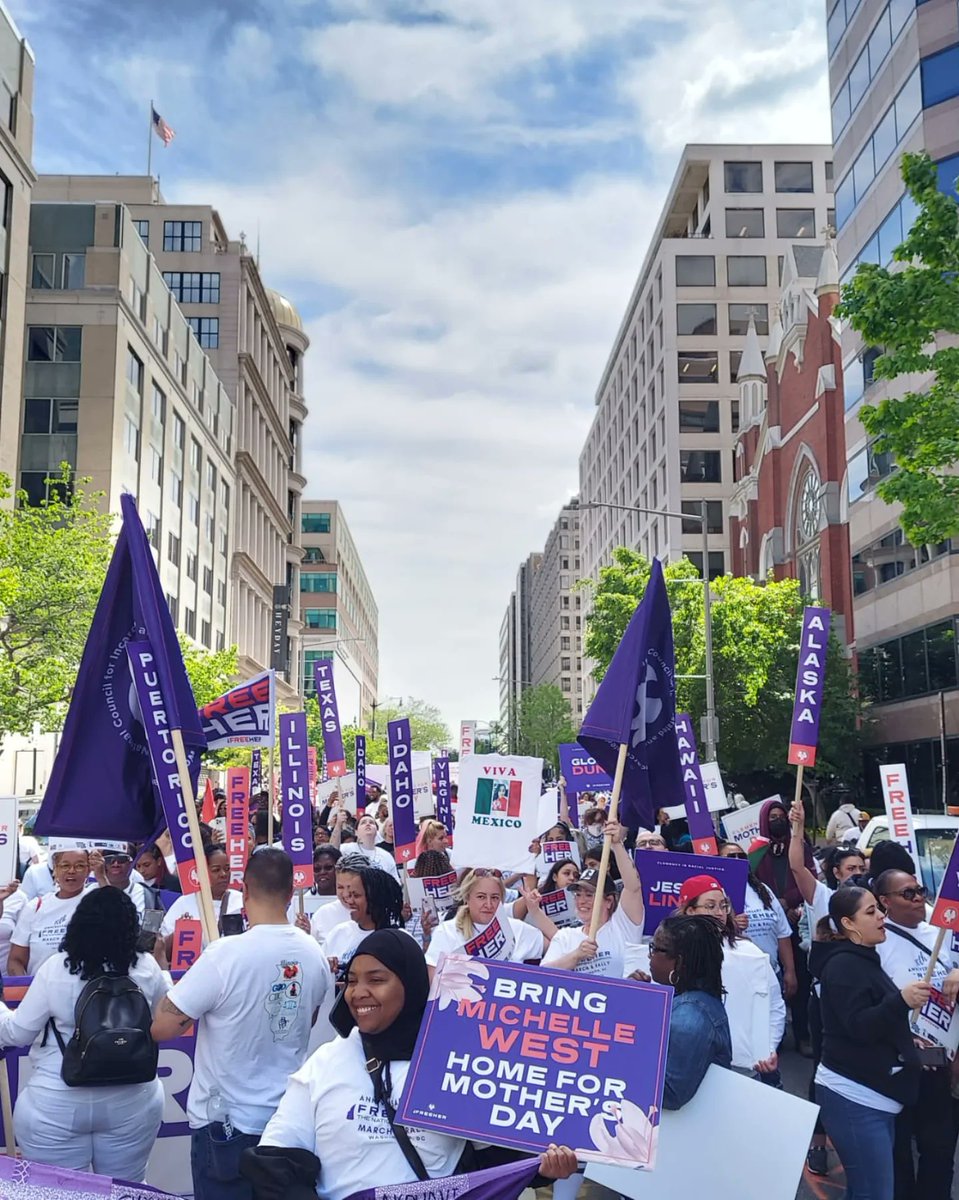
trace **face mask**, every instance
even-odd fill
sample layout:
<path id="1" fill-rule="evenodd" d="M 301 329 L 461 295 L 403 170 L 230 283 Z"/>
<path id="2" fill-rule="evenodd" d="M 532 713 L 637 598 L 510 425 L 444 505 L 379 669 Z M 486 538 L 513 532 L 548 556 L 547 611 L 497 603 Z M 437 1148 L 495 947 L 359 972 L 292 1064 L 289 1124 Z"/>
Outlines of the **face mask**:
<path id="1" fill-rule="evenodd" d="M 769 822 L 769 830 L 771 837 L 778 839 L 784 837 L 788 832 L 789 827 L 787 821 L 781 818 L 772 818 Z"/>
<path id="2" fill-rule="evenodd" d="M 595 823 L 588 826 L 587 830 L 591 835 L 596 836 L 602 834 L 604 826 L 600 823 Z"/>

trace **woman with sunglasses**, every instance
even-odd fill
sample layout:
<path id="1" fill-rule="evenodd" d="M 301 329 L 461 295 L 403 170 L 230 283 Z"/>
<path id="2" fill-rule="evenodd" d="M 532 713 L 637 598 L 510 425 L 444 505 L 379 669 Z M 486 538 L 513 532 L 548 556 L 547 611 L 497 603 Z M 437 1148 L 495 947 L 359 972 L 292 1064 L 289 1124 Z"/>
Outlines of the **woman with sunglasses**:
<path id="1" fill-rule="evenodd" d="M 919 1082 L 919 1095 L 916 1104 L 906 1105 L 896 1118 L 895 1143 L 895 1176 L 896 1194 L 904 1197 L 921 1195 L 929 1200 L 949 1200 L 952 1187 L 954 1154 L 959 1130 L 959 1113 L 950 1092 L 950 1070 L 943 1050 L 939 1051 L 943 1061 L 922 1071 Z M 874 892 L 885 915 L 885 940 L 876 947 L 883 969 L 898 989 L 924 979 L 939 931 L 926 921 L 926 890 L 912 874 L 896 869 L 883 872 L 874 880 Z M 945 942 L 939 951 L 930 982 L 935 991 L 946 994 L 954 1003 L 959 981 L 955 955 Z M 917 1044 L 945 1047 L 950 1043 L 949 1030 L 942 1030 L 936 1017 L 942 1018 L 943 1006 L 932 1000 L 932 1017 L 916 1025 Z M 918 1167 L 914 1166 L 913 1144 L 918 1155 Z"/>
<path id="2" fill-rule="evenodd" d="M 459 906 L 456 916 L 439 924 L 433 932 L 426 956 L 431 979 L 441 953 L 473 954 L 478 956 L 516 962 L 543 958 L 549 934 L 508 914 L 503 904 L 506 891 L 502 872 L 496 869 L 474 868 L 466 872 L 459 884 L 456 895 Z M 552 924 L 531 908 L 531 920 L 539 920 L 547 929 Z M 481 949 L 477 941 L 486 935 L 492 944 L 489 948 Z M 501 948 L 497 952 L 493 947 L 498 943 Z"/>

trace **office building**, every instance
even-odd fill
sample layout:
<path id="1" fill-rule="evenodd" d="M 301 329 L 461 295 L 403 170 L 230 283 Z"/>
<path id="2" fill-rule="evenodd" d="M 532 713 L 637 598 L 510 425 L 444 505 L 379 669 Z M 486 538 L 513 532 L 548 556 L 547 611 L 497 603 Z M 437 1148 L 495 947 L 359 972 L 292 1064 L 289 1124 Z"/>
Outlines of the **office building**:
<path id="1" fill-rule="evenodd" d="M 515 730 L 522 694 L 532 683 L 533 634 L 532 617 L 533 583 L 543 555 L 537 552 L 529 555 L 518 569 L 515 588 L 510 597 L 500 630 L 500 721 L 509 732 L 510 746 L 514 746 Z"/>
<path id="2" fill-rule="evenodd" d="M 663 510 L 698 515 L 707 501 L 709 577 L 730 569 L 729 503 L 733 488 L 733 458 L 739 421 L 738 370 L 750 318 L 765 337 L 778 296 L 782 265 L 788 247 L 795 242 L 820 240 L 824 229 L 833 224 L 831 148 L 814 145 L 689 145 L 685 149 L 595 394 L 596 413 L 580 457 L 580 501 L 652 510 L 646 513 L 585 506 L 580 520 L 584 577 L 596 578 L 618 544 L 667 560 L 685 554 L 702 570 L 701 523 L 656 515 Z"/>
<path id="3" fill-rule="evenodd" d="M 879 351 L 866 346 L 849 327 L 842 330 L 842 364 L 845 381 L 846 509 L 851 544 L 856 648 L 863 689 L 875 698 L 869 736 L 875 744 L 866 761 L 867 800 L 881 802 L 875 761 L 906 761 L 914 803 L 925 808 L 942 806 L 941 733 L 947 735 L 947 794 L 954 803 L 959 781 L 959 668 L 956 656 L 956 624 L 959 611 L 959 560 L 952 542 L 917 548 L 905 543 L 896 510 L 875 496 L 875 484 L 895 468 L 889 456 L 875 452 L 859 420 L 860 405 L 903 394 L 904 381 L 874 382 L 871 369 Z M 926 150 L 937 164 L 942 188 L 954 194 L 959 168 L 959 9 L 953 0 L 829 0 L 827 26 L 836 188 L 837 246 L 841 281 L 848 281 L 861 261 L 886 264 L 914 220 L 914 205 L 904 191 L 899 168 L 903 152 Z M 923 385 L 911 376 L 910 389 Z"/>
<path id="4" fill-rule="evenodd" d="M 575 589 L 581 570 L 580 517 L 578 498 L 573 498 L 561 511 L 548 537 L 540 560 L 532 576 L 530 603 L 530 682 L 533 687 L 548 684 L 558 687 L 570 704 L 573 721 L 578 724 L 583 716 L 583 694 L 581 609 L 582 593 Z"/>
<path id="5" fill-rule="evenodd" d="M 279 699 L 292 704 L 302 689 L 298 573 L 303 551 L 299 544 L 300 500 L 305 481 L 302 474 L 300 431 L 307 412 L 303 397 L 303 356 L 309 344 L 295 308 L 264 285 L 258 266 L 242 237 L 231 239 L 218 212 L 208 205 L 166 203 L 152 178 L 115 176 L 41 176 L 35 191 L 36 198 L 48 201 L 83 203 L 109 200 L 126 205 L 138 233 L 155 258 L 164 280 L 236 408 L 233 451 L 237 482 L 233 499 L 233 550 L 230 568 L 232 599 L 229 630 L 239 649 L 239 671 L 248 676 L 271 665 L 277 668 Z"/>
<path id="6" fill-rule="evenodd" d="M 303 500 L 301 516 L 301 543 L 305 551 L 299 577 L 300 589 L 299 606 L 304 629 L 302 639 L 302 677 L 306 696 L 315 694 L 314 663 L 319 659 L 332 659 L 341 723 L 368 728 L 378 694 L 378 609 L 365 569 L 341 507 L 337 501 Z"/>

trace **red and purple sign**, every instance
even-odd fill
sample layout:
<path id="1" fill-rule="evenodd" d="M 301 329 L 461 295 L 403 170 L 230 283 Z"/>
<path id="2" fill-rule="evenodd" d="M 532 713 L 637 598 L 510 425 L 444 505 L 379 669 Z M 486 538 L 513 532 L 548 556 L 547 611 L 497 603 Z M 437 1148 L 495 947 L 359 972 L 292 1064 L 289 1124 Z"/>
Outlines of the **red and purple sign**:
<path id="1" fill-rule="evenodd" d="M 394 859 L 399 864 L 405 864 L 415 857 L 415 845 L 418 832 L 414 804 L 414 791 L 412 766 L 410 721 L 406 717 L 388 722 L 387 733 L 390 782 L 391 813 L 394 827 Z"/>
<path id="2" fill-rule="evenodd" d="M 578 742 L 558 745 L 560 772 L 566 781 L 566 790 L 570 795 L 584 791 L 610 791 L 614 783 L 612 777 Z"/>
<path id="3" fill-rule="evenodd" d="M 959 933 L 959 837 L 952 850 L 948 864 L 941 880 L 930 923 L 938 927 L 948 929 Z"/>
<path id="4" fill-rule="evenodd" d="M 828 608 L 807 606 L 804 611 L 797 672 L 796 691 L 790 736 L 788 760 L 790 764 L 811 767 L 815 766 L 823 694 L 831 613 Z"/>
<path id="5" fill-rule="evenodd" d="M 571 1147 L 579 1160 L 648 1169 L 654 1165 L 664 1080 L 672 990 L 650 984 L 595 977 L 578 977 L 556 970 L 448 955 L 439 963 L 396 1117 L 403 1124 L 538 1154 L 554 1143 Z"/>
<path id="6" fill-rule="evenodd" d="M 682 884 L 692 876 L 704 874 L 714 877 L 722 885 L 735 913 L 743 913 L 749 865 L 747 861 L 740 859 L 647 850 L 634 852 L 634 860 L 641 879 L 645 909 L 644 934 L 651 937 L 662 920 L 676 913 Z"/>
<path id="7" fill-rule="evenodd" d="M 275 673 L 271 670 L 267 670 L 198 709 L 198 713 L 210 750 L 231 746 L 272 746 L 274 742 L 273 716 L 275 709 Z"/>
<path id="8" fill-rule="evenodd" d="M 366 803 L 366 771 L 367 755 L 366 736 L 358 733 L 355 738 L 355 790 L 356 796 L 355 801 L 357 818 L 365 813 Z"/>
<path id="9" fill-rule="evenodd" d="M 240 890 L 244 873 L 249 853 L 249 770 L 244 767 L 227 769 L 227 780 L 226 847 L 230 872 L 230 887 Z"/>
<path id="10" fill-rule="evenodd" d="M 433 766 L 437 817 L 451 838 L 453 834 L 453 821 L 449 763 L 449 758 L 445 756 L 435 759 Z"/>
<path id="11" fill-rule="evenodd" d="M 307 720 L 304 712 L 279 714 L 282 823 L 284 849 L 293 862 L 294 889 L 312 888 L 314 882 L 313 865 L 312 808 L 310 800 Z"/>
<path id="12" fill-rule="evenodd" d="M 343 776 L 346 772 L 346 761 L 334 682 L 333 659 L 315 661 L 314 667 L 315 686 L 324 741 L 324 778 L 334 778 Z"/>
<path id="13" fill-rule="evenodd" d="M 694 852 L 698 854 L 717 855 L 718 851 L 715 828 L 709 811 L 691 719 L 687 713 L 677 713 L 675 720 L 676 734 L 685 799 L 685 811 Z"/>

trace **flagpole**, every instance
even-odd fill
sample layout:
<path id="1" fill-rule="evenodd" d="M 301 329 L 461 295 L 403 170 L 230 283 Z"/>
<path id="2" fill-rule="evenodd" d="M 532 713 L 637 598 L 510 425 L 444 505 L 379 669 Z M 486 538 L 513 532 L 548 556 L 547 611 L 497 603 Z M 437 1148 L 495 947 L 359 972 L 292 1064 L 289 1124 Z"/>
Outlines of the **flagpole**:
<path id="1" fill-rule="evenodd" d="M 274 839 L 274 746 L 272 743 L 269 748 L 269 761 L 268 784 L 267 792 L 268 794 L 268 835 L 267 844 L 272 846 Z"/>
<path id="2" fill-rule="evenodd" d="M 191 841 L 194 850 L 199 892 L 199 909 L 205 937 L 208 945 L 218 939 L 218 931 L 213 906 L 212 894 L 207 863 L 203 848 L 192 783 L 181 729 L 175 728 L 170 730 Z"/>
<path id="3" fill-rule="evenodd" d="M 4 1152 L 8 1157 L 19 1157 L 13 1121 L 13 1107 L 7 1060 L 3 1058 L 0 1062 L 0 1106 L 4 1129 Z"/>
<path id="4" fill-rule="evenodd" d="M 152 177 L 152 157 L 153 119 L 154 103 L 151 98 L 148 126 L 148 150 L 147 173 L 148 177 Z"/>
<path id="5" fill-rule="evenodd" d="M 605 884 L 608 873 L 611 844 L 610 836 L 605 834 L 590 923 L 589 936 L 591 940 L 595 940 L 601 923 L 605 894 Z M 607 821 L 617 821 L 618 807 L 629 745 L 622 743 L 619 748 Z"/>

